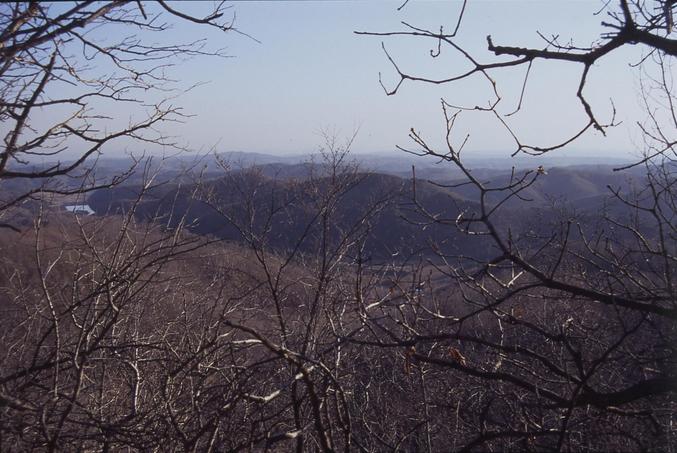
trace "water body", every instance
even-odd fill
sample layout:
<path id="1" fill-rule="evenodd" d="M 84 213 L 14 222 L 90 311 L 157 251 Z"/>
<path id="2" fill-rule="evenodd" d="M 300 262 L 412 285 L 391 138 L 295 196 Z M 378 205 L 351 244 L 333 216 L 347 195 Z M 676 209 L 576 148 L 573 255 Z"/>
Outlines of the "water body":
<path id="1" fill-rule="evenodd" d="M 68 205 L 64 206 L 65 209 L 70 212 L 77 214 L 82 214 L 91 215 L 95 214 L 95 213 L 88 204 L 77 204 L 75 205 Z"/>

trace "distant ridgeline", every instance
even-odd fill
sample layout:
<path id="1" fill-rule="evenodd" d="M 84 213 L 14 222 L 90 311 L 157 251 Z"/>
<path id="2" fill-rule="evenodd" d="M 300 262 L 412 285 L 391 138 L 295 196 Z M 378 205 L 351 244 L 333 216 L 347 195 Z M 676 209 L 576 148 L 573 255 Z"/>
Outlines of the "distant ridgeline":
<path id="1" fill-rule="evenodd" d="M 163 184 L 147 191 L 136 208 L 136 218 L 159 222 L 171 228 L 184 217 L 192 232 L 238 242 L 252 239 L 244 236 L 251 233 L 273 249 L 286 250 L 299 245 L 300 250 L 309 253 L 313 251 L 322 227 L 314 209 L 319 198 L 331 192 L 333 183 L 330 177 L 303 178 L 286 172 L 286 177 L 276 177 L 271 166 L 232 171 L 203 183 L 199 190 L 192 184 Z M 477 196 L 472 186 L 450 183 L 443 185 L 419 179 L 413 185 L 411 179 L 391 175 L 360 173 L 337 197 L 331 217 L 331 236 L 335 242 L 350 231 L 365 238 L 364 255 L 381 261 L 396 256 L 403 258 L 419 254 L 452 256 L 457 255 L 486 257 L 496 253 L 477 237 L 465 235 L 455 224 L 460 215 L 467 219 L 477 215 L 479 208 Z M 624 207 L 610 198 L 609 186 L 617 188 L 628 187 L 627 175 L 611 172 L 609 167 L 551 168 L 525 191 L 502 205 L 500 226 L 517 234 L 521 232 L 538 233 L 539 225 L 546 231 L 564 216 L 576 215 L 580 221 L 586 222 L 598 217 L 601 208 L 623 211 Z M 137 201 L 141 186 L 130 183 L 111 189 L 99 190 L 88 198 L 89 207 L 99 215 L 128 212 Z M 496 187 L 507 184 L 510 177 L 503 171 L 485 171 L 487 184 Z M 501 202 L 501 197 L 490 194 L 486 201 L 489 205 Z M 431 218 L 444 219 L 445 224 L 431 222 Z"/>

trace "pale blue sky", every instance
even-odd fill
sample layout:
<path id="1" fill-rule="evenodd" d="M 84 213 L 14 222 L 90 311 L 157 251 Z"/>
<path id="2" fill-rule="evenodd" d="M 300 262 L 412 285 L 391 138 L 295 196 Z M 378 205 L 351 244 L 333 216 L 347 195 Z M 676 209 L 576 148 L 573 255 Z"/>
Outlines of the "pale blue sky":
<path id="1" fill-rule="evenodd" d="M 446 77 L 464 68 L 463 60 L 447 48 L 434 60 L 428 53 L 437 44 L 431 40 L 358 36 L 353 31 L 402 31 L 401 20 L 431 30 L 452 30 L 461 2 L 412 0 L 402 11 L 396 11 L 401 2 L 367 1 L 233 2 L 237 28 L 261 42 L 233 33 L 225 35 L 192 26 L 178 25 L 171 34 L 173 41 L 207 37 L 213 47 L 226 47 L 231 58 L 197 58 L 176 67 L 171 75 L 187 86 L 198 81 L 210 82 L 178 98 L 187 113 L 197 115 L 182 125 L 171 125 L 171 132 L 182 137 L 195 149 L 207 150 L 215 144 L 218 151 L 238 150 L 288 154 L 315 151 L 322 142 L 318 130 L 331 129 L 346 136 L 359 127 L 356 151 L 393 151 L 396 145 L 409 145 L 407 134 L 411 126 L 438 144 L 444 132 L 439 100 L 443 97 L 450 103 L 486 103 L 489 98 L 488 85 L 478 77 L 462 83 L 436 86 L 407 82 L 396 96 L 387 97 L 378 83 L 379 71 L 389 86 L 398 80 L 381 47 L 382 41 L 403 69 L 413 74 Z M 470 1 L 460 33 L 462 43 L 483 63 L 493 58 L 486 50 L 486 34 L 491 34 L 496 44 L 544 47 L 536 31 L 559 35 L 564 43 L 570 37 L 583 47 L 599 37 L 601 16 L 592 16 L 602 1 L 502 1 Z M 535 63 L 522 112 L 510 120 L 522 136 L 545 146 L 565 137 L 587 121 L 575 96 L 579 66 L 554 63 Z M 591 74 L 587 93 L 601 120 L 606 120 L 611 109 L 608 99 L 613 98 L 623 125 L 610 132 L 606 139 L 592 132 L 570 148 L 596 155 L 631 151 L 634 147 L 631 124 L 642 115 L 637 98 L 638 74 L 626 63 L 638 59 L 642 49 L 636 48 L 602 59 Z M 459 125 L 459 138 L 470 133 L 469 151 L 503 153 L 513 149 L 513 143 L 502 129 L 487 115 L 468 114 Z M 506 113 L 517 104 L 524 68 L 494 73 L 503 93 Z M 195 12 L 209 5 L 173 3 L 177 9 Z M 123 145 L 130 151 L 134 145 Z"/>

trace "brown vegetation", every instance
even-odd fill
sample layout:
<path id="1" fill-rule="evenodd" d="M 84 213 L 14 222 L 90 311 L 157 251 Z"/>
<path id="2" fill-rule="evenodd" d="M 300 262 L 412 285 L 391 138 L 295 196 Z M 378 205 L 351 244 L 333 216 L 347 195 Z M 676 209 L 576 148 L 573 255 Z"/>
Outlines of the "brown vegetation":
<path id="1" fill-rule="evenodd" d="M 64 190 L 49 186 L 54 180 L 17 187 L 1 208 L 7 228 L 0 241 L 0 451 L 443 451 L 450 450 L 625 451 L 674 449 L 675 437 L 676 250 L 674 121 L 658 122 L 655 109 L 649 111 L 643 174 L 633 191 L 610 190 L 617 202 L 591 220 L 573 209 L 549 210 L 543 223 L 504 214 L 549 174 L 541 167 L 489 184 L 469 169 L 454 142 L 456 111 L 445 101 L 447 149 L 436 149 L 412 129 L 416 152 L 457 166 L 478 198 L 473 203 L 451 197 L 454 187 L 436 187 L 411 181 L 407 217 L 413 229 L 435 228 L 460 242 L 471 236 L 493 255 L 448 251 L 431 236 L 430 254 L 394 252 L 375 263 L 368 247 L 380 222 L 393 223 L 389 192 L 365 199 L 355 189 L 383 178 L 366 175 L 348 161 L 350 145 L 328 136 L 323 158 L 303 181 L 276 182 L 242 173 L 225 173 L 222 179 L 172 187 L 157 186 L 156 172 L 147 164 L 134 185 L 97 193 L 122 209 L 91 217 L 48 211 L 46 192 L 81 194 L 99 185 L 93 182 Z M 0 156 L 0 183 L 69 174 L 84 161 L 34 170 L 17 170 L 7 164 L 22 165 L 21 155 L 66 137 L 81 139 L 93 145 L 81 157 L 91 156 L 105 142 L 122 135 L 163 143 L 163 137 L 140 137 L 137 133 L 178 112 L 159 108 L 151 117 L 116 134 L 94 137 L 93 123 L 63 123 L 18 145 L 33 108 L 42 106 L 44 85 L 68 74 L 86 86 L 58 51 L 62 38 L 93 47 L 77 30 L 95 23 L 131 24 L 155 30 L 141 2 L 105 4 L 78 3 L 59 21 L 41 3 L 3 5 L 0 81 L 28 79 L 29 102 L 17 84 L 4 84 L 2 113 L 14 124 Z M 620 1 L 606 3 L 614 23 L 605 25 L 611 32 L 598 47 L 583 50 L 548 42 L 558 52 L 489 45 L 490 51 L 516 59 L 493 65 L 491 70 L 555 58 L 583 65 L 582 87 L 593 62 L 622 45 L 640 43 L 651 45 L 653 61 L 665 77 L 674 49 L 671 2 L 658 1 L 656 12 L 641 2 Z M 87 95 L 117 100 L 151 81 L 153 74 L 127 68 L 133 48 L 121 46 L 98 52 L 130 71 L 120 92 L 104 82 Z M 209 211 L 210 219 L 238 232 L 238 244 L 213 236 L 195 234 L 196 206 Z M 404 34 L 432 39 L 462 52 L 451 35 L 411 29 Z M 161 1 L 158 6 L 184 20 L 218 26 L 221 8 L 205 19 L 188 17 Z M 182 46 L 147 50 L 148 60 L 201 51 Z M 459 202 L 451 216 L 425 202 L 430 193 Z M 590 128 L 602 129 L 579 89 L 578 95 Z M 539 154 L 558 148 L 523 144 L 515 137 L 519 151 Z M 672 103 L 672 88 L 665 78 L 653 81 Z M 489 66 L 476 64 L 474 72 L 488 77 Z M 19 209 L 30 223 L 12 223 Z M 34 207 L 18 206 L 30 197 L 38 198 Z M 501 118 L 495 103 L 486 113 Z M 123 183 L 117 179 L 102 183 L 107 187 Z M 403 82 L 414 78 L 398 71 Z"/>

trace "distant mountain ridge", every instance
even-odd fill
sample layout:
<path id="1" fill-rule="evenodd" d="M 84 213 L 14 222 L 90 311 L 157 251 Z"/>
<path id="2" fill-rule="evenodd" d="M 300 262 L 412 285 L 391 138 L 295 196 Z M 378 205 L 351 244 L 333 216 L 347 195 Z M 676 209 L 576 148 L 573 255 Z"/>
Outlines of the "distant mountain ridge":
<path id="1" fill-rule="evenodd" d="M 230 241 L 262 240 L 275 249 L 282 250 L 299 247 L 306 252 L 312 252 L 321 233 L 312 219 L 324 193 L 331 190 L 331 179 L 310 162 L 292 164 L 272 163 L 222 170 L 219 177 L 203 179 L 199 191 L 203 196 L 193 199 L 198 187 L 187 181 L 165 183 L 147 192 L 137 208 L 137 216 L 145 220 L 160 220 L 170 226 L 184 215 L 193 233 L 213 236 Z M 422 178 L 415 181 L 386 173 L 363 173 L 356 174 L 357 182 L 342 193 L 333 213 L 331 239 L 338 240 L 341 234 L 355 229 L 355 223 L 369 217 L 360 233 L 368 236 L 364 250 L 367 255 L 382 259 L 395 255 L 431 254 L 434 250 L 445 255 L 487 256 L 496 252 L 486 248 L 478 237 L 468 236 L 458 230 L 454 223 L 461 213 L 465 218 L 479 215 L 478 190 L 471 185 L 439 184 Z M 613 171 L 607 166 L 549 168 L 529 187 L 505 204 L 494 219 L 502 229 L 510 227 L 519 233 L 537 214 L 556 221 L 559 208 L 573 208 L 585 218 L 594 218 L 604 206 L 613 204 L 608 186 L 616 188 L 630 187 L 635 176 Z M 90 206 L 100 215 L 128 210 L 138 197 L 139 186 L 127 184 L 116 188 L 97 191 L 89 199 Z M 486 172 L 482 180 L 488 187 L 502 187 L 510 181 L 510 174 L 504 172 Z M 499 202 L 507 192 L 490 194 L 486 201 L 491 205 Z M 615 210 L 623 209 L 617 201 Z"/>
<path id="2" fill-rule="evenodd" d="M 205 154 L 180 153 L 166 157 L 158 156 L 149 156 L 140 161 L 132 156 L 116 157 L 101 156 L 90 162 L 89 167 L 96 163 L 95 175 L 101 180 L 119 175 L 127 171 L 136 163 L 138 167 L 144 167 L 146 173 L 158 173 L 159 177 L 169 179 L 181 176 L 186 173 L 201 174 L 207 178 L 219 177 L 225 167 L 235 170 L 249 168 L 253 166 L 262 167 L 268 175 L 274 176 L 276 172 L 282 177 L 302 177 L 304 167 L 323 160 L 320 153 L 279 154 L 258 152 L 232 151 Z M 349 160 L 355 162 L 365 171 L 395 175 L 404 178 L 411 178 L 413 166 L 419 179 L 429 179 L 439 182 L 448 182 L 462 178 L 462 173 L 451 163 L 432 158 L 421 157 L 397 151 L 379 153 L 357 152 L 350 154 Z M 615 166 L 621 166 L 632 161 L 620 158 L 615 158 L 588 156 L 574 158 L 553 156 L 531 157 L 520 156 L 513 158 L 503 156 L 478 153 L 475 157 L 470 156 L 463 160 L 475 174 L 484 177 L 492 177 L 510 172 L 513 167 L 520 171 L 537 168 L 541 165 L 547 168 L 562 167 L 581 169 L 589 168 L 598 169 L 606 168 L 610 170 Z M 71 185 L 80 184 L 79 178 L 63 178 L 61 183 Z M 36 162 L 30 165 L 36 168 L 51 166 L 56 162 Z M 139 176 L 131 176 L 138 181 Z"/>
<path id="3" fill-rule="evenodd" d="M 195 187 L 170 185 L 161 186 L 147 192 L 137 207 L 137 217 L 146 220 L 156 219 L 171 226 L 184 215 L 193 233 L 213 236 L 232 241 L 260 240 L 279 250 L 287 250 L 299 246 L 306 252 L 316 251 L 317 241 L 323 233 L 317 215 L 327 194 L 333 190 L 329 176 L 311 180 L 292 181 L 270 178 L 257 171 L 232 171 L 223 177 L 206 182 L 200 192 L 209 195 L 199 200 L 191 199 Z M 451 240 L 460 233 L 453 227 L 432 224 L 425 228 L 423 224 L 431 222 L 420 214 L 412 199 L 412 182 L 392 175 L 359 173 L 354 184 L 343 191 L 331 205 L 332 212 L 329 236 L 332 242 L 340 241 L 342 235 L 350 234 L 367 236 L 365 254 L 382 259 L 395 254 L 414 254 L 435 244 L 448 254 L 475 254 L 480 241 L 459 241 Z M 464 210 L 477 210 L 477 205 L 458 198 L 448 190 L 420 180 L 416 186 L 417 203 L 438 217 L 453 220 Z M 89 199 L 89 205 L 99 214 L 127 211 L 138 198 L 139 186 L 125 186 L 95 192 Z"/>

